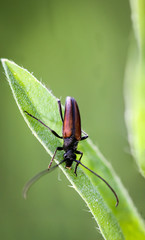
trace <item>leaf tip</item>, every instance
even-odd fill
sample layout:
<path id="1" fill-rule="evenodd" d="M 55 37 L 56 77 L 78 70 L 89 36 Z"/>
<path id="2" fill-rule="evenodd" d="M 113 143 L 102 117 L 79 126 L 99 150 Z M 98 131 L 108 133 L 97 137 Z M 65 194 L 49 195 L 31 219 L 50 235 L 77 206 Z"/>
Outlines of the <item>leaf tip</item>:
<path id="1" fill-rule="evenodd" d="M 6 62 L 6 61 L 10 61 L 9 60 L 5 58 L 1 58 L 0 61 L 1 59 L 2 64 Z"/>
<path id="2" fill-rule="evenodd" d="M 0 59 L 3 66 L 4 68 L 7 64 L 8 66 L 8 63 L 14 64 L 14 62 L 5 58 L 2 58 Z"/>
<path id="3" fill-rule="evenodd" d="M 6 72 L 6 69 L 8 64 L 6 63 L 11 62 L 9 60 L 5 58 L 1 58 L 0 60 L 1 60 L 2 65 Z"/>
<path id="4" fill-rule="evenodd" d="M 8 60 L 4 58 L 2 58 L 0 59 L 3 66 L 4 66 L 6 61 Z"/>

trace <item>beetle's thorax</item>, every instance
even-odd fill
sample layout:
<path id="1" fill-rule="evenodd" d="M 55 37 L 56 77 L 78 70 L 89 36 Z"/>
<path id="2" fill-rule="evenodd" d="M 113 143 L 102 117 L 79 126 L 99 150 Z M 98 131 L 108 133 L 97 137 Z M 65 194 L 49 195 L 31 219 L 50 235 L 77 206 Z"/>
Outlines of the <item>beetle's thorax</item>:
<path id="1" fill-rule="evenodd" d="M 71 150 L 67 150 L 64 154 L 64 158 L 66 161 L 65 160 L 66 166 L 66 168 L 71 168 L 73 162 L 76 158 L 76 154 L 74 153 L 73 149 L 69 149 Z"/>
<path id="2" fill-rule="evenodd" d="M 71 150 L 74 152 L 77 148 L 78 142 L 74 137 L 70 137 L 68 138 L 64 138 L 63 148 L 66 153 L 68 151 Z"/>
<path id="3" fill-rule="evenodd" d="M 70 138 L 65 138 L 64 141 L 63 148 L 65 152 L 64 155 L 64 159 L 66 159 L 66 166 L 67 168 L 71 168 L 73 162 L 76 158 L 76 156 L 75 152 L 77 148 L 78 142 L 74 137 L 68 137 Z"/>
<path id="4" fill-rule="evenodd" d="M 76 155 L 73 150 L 68 150 L 68 151 L 64 153 L 64 159 L 68 159 L 68 160 L 72 161 L 76 159 Z"/>

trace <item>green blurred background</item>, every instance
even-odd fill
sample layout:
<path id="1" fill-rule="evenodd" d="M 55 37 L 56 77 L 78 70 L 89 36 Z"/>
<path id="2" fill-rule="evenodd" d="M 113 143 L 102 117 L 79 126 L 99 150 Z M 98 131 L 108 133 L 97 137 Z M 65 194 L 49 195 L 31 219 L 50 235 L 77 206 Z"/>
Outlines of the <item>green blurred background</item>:
<path id="1" fill-rule="evenodd" d="M 83 128 L 105 156 L 111 163 L 129 192 L 142 217 L 145 217 L 144 201 L 145 197 L 144 179 L 140 176 L 135 162 L 130 154 L 124 118 L 124 99 L 123 94 L 124 76 L 131 29 L 130 10 L 129 1 L 101 1 L 97 0 L 75 1 L 56 0 L 52 1 L 8 1 L 0 1 L 0 57 L 12 60 L 30 71 L 60 98 L 65 102 L 65 97 L 69 95 L 75 97 L 80 107 Z M 83 201 L 73 189 L 68 187 L 69 183 L 59 169 L 42 179 L 32 188 L 26 201 L 22 197 L 22 188 L 26 181 L 36 173 L 47 167 L 50 157 L 31 133 L 18 110 L 10 89 L 4 75 L 4 71 L 0 65 L 0 109 L 1 113 L 0 124 L 0 239 L 6 240 L 29 239 L 67 239 L 71 240 L 78 239 L 102 239 L 96 224 Z"/>

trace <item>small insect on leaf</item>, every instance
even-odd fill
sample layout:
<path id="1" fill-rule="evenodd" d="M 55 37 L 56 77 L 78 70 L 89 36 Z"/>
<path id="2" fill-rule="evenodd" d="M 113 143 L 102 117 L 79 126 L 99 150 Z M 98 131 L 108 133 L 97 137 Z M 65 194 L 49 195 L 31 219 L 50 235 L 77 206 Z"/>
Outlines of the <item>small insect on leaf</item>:
<path id="1" fill-rule="evenodd" d="M 99 178 L 108 186 L 113 193 L 116 198 L 116 207 L 117 207 L 119 203 L 119 199 L 115 191 L 106 180 L 96 173 L 80 162 L 83 155 L 83 152 L 77 150 L 78 142 L 84 140 L 88 138 L 88 134 L 85 133 L 81 128 L 81 121 L 79 109 L 77 103 L 75 99 L 71 97 L 67 97 L 66 100 L 65 106 L 64 119 L 63 117 L 61 103 L 59 99 L 58 101 L 59 111 L 63 126 L 62 136 L 58 135 L 55 131 L 50 128 L 44 123 L 39 119 L 34 116 L 30 113 L 29 113 L 25 110 L 24 112 L 30 117 L 36 120 L 47 128 L 52 132 L 52 134 L 59 138 L 63 139 L 63 146 L 57 147 L 49 164 L 47 169 L 39 173 L 35 176 L 26 184 L 24 188 L 23 193 L 24 198 L 26 198 L 27 194 L 27 192 L 34 182 L 35 182 L 42 176 L 50 172 L 60 165 L 61 164 L 65 162 L 66 166 L 66 168 L 70 169 L 74 161 L 76 164 L 74 172 L 77 177 L 77 169 L 79 165 L 79 164 Z M 63 150 L 65 152 L 63 156 L 63 160 L 59 163 L 52 167 L 51 166 L 56 155 L 57 151 L 61 151 Z M 80 155 L 80 156 L 79 160 L 76 159 L 76 154 Z M 82 135 L 82 131 L 84 135 L 83 137 Z"/>

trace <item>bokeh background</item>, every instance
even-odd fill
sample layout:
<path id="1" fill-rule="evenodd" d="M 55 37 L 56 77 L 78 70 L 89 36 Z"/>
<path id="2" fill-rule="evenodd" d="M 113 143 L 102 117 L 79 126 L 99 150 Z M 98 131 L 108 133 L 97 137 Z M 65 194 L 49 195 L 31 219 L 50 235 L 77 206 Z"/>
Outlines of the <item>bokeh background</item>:
<path id="1" fill-rule="evenodd" d="M 127 138 L 127 132 L 124 119 L 124 113 L 125 109 L 123 92 L 124 82 L 124 75 L 127 57 L 128 47 L 130 43 L 130 34 L 132 30 L 129 1 L 124 0 L 120 1 L 112 0 L 108 1 L 90 0 L 67 1 L 69 0 L 25 1 L 0 1 L 0 57 L 9 59 L 26 68 L 47 86 L 64 103 L 67 95 L 75 97 L 80 107 L 83 128 L 112 165 L 124 184 L 143 218 L 145 218 L 145 188 L 144 180 L 140 175 L 134 160 L 131 156 Z M 10 89 L 4 75 L 4 71 L 0 65 L 0 239 L 10 240 L 39 239 L 67 239 L 71 240 L 78 239 L 89 240 L 102 239 L 96 224 L 83 201 L 73 189 L 68 187 L 69 183 L 59 169 L 42 179 L 32 188 L 26 201 L 22 197 L 22 189 L 25 182 L 35 174 L 47 167 L 50 157 L 31 133 L 18 110 Z"/>

